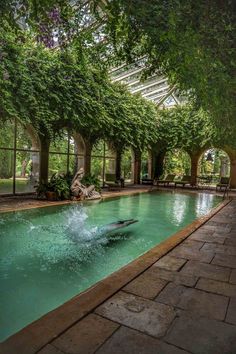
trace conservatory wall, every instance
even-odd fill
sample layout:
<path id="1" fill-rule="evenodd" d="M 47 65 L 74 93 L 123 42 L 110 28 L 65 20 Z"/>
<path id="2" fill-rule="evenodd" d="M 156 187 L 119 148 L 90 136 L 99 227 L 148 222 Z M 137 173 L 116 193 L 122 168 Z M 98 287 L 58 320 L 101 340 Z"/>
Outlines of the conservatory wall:
<path id="1" fill-rule="evenodd" d="M 63 173 L 65 174 L 70 173 L 74 175 L 79 169 L 79 168 L 84 167 L 84 163 L 85 147 L 84 142 L 82 138 L 79 133 L 69 133 L 65 128 L 60 134 L 60 136 L 54 139 L 50 144 L 49 153 L 48 175 L 49 179 L 53 174 L 58 173 Z"/>
<path id="2" fill-rule="evenodd" d="M 0 194 L 4 195 L 8 194 L 29 193 L 34 192 L 34 187 L 39 178 L 40 145 L 39 139 L 31 126 L 23 126 L 15 119 L 7 122 L 0 127 Z"/>
<path id="3" fill-rule="evenodd" d="M 115 176 L 116 164 L 116 154 L 115 152 L 109 144 L 102 140 L 99 141 L 99 142 L 95 144 L 92 150 L 91 157 L 91 174 L 94 175 L 99 178 L 101 185 L 104 186 L 106 181 L 110 181 Z"/>

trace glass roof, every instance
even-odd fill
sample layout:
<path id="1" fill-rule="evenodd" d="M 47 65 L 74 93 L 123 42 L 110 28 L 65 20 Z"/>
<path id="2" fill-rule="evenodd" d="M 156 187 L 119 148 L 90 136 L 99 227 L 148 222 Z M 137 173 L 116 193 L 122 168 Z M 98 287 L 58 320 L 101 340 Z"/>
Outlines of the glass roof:
<path id="1" fill-rule="evenodd" d="M 180 104 L 180 100 L 178 99 L 178 95 L 174 87 L 168 83 L 168 78 L 160 74 L 156 74 L 144 80 L 142 77 L 143 70 L 145 66 L 145 59 L 141 59 L 134 64 L 128 65 L 123 65 L 117 68 L 111 69 L 110 74 L 111 78 L 113 82 L 120 82 L 126 85 L 131 93 L 139 93 L 145 98 L 154 102 L 159 106 L 168 108 Z"/>

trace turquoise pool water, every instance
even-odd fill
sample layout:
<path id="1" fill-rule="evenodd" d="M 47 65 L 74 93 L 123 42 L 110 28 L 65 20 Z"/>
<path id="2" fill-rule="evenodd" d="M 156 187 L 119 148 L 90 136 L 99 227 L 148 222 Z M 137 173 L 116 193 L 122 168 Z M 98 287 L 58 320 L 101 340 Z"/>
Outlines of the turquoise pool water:
<path id="1" fill-rule="evenodd" d="M 202 193 L 196 195 L 161 192 L 120 198 L 99 202 L 34 209 L 26 211 L 0 214 L 0 267 L 1 281 L 0 304 L 0 340 L 2 341 L 31 322 L 70 299 L 72 297 L 136 258 L 197 218 L 205 214 L 222 200 L 211 195 Z M 128 227 L 113 233 L 109 236 L 99 234 L 99 227 L 117 220 L 134 218 L 140 221 Z"/>

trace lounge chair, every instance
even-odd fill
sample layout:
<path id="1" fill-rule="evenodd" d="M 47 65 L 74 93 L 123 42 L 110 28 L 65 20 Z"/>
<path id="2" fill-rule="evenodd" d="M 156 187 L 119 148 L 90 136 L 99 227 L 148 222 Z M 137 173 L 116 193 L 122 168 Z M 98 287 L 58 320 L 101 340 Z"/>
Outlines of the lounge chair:
<path id="1" fill-rule="evenodd" d="M 169 174 L 163 179 L 159 180 L 155 180 L 155 184 L 158 185 L 163 184 L 165 186 L 170 186 L 168 185 L 172 182 L 174 182 L 175 174 Z"/>
<path id="2" fill-rule="evenodd" d="M 191 185 L 191 176 L 187 175 L 184 175 L 181 179 L 181 180 L 175 182 L 175 187 L 178 187 L 176 186 L 181 185 L 183 187 L 185 187 L 185 185 Z"/>
<path id="3" fill-rule="evenodd" d="M 222 177 L 221 176 L 220 181 L 216 186 L 216 192 L 219 189 L 220 192 L 223 188 L 223 191 L 229 190 L 230 184 L 230 177 Z"/>
<path id="4" fill-rule="evenodd" d="M 123 178 L 119 179 L 116 179 L 116 175 L 114 174 L 106 174 L 105 177 L 105 184 L 108 188 L 109 191 L 116 190 L 121 190 L 121 188 L 124 188 L 124 180 Z"/>
<path id="5" fill-rule="evenodd" d="M 153 183 L 153 179 L 149 178 L 145 178 L 147 177 L 141 179 L 141 183 L 147 185 L 152 185 Z"/>

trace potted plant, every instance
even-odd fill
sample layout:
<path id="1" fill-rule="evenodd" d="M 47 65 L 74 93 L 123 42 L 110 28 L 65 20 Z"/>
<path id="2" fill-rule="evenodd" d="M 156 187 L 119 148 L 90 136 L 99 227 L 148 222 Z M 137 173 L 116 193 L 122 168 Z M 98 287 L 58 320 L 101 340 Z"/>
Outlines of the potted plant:
<path id="1" fill-rule="evenodd" d="M 70 194 L 71 176 L 69 175 L 60 174 L 54 173 L 51 178 L 49 182 L 45 183 L 44 182 L 40 183 L 35 187 L 36 189 L 37 197 L 40 198 L 45 198 L 52 201 L 57 200 L 70 199 Z"/>

